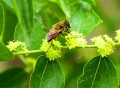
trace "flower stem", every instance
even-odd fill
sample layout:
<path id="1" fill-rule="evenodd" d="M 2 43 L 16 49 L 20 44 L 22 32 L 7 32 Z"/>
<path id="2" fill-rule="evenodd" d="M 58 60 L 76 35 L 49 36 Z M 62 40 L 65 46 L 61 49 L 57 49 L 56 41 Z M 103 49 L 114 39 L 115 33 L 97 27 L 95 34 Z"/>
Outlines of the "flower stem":
<path id="1" fill-rule="evenodd" d="M 19 55 L 26 54 L 30 54 L 37 53 L 44 54 L 44 51 L 40 50 L 33 50 L 31 51 L 21 52 L 13 53 L 13 55 Z"/>

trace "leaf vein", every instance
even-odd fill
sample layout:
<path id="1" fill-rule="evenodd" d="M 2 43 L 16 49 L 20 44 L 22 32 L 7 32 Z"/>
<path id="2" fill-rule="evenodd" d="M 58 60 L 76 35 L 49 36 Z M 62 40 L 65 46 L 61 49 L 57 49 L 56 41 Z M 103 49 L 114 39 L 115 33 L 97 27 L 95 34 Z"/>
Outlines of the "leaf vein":
<path id="1" fill-rule="evenodd" d="M 52 63 L 54 62 L 51 62 L 53 66 L 53 68 L 55 73 L 56 83 L 58 83 L 57 78 L 57 77 L 54 64 Z M 56 85 L 56 87 L 57 87 L 57 86 Z"/>
<path id="2" fill-rule="evenodd" d="M 93 88 L 94 82 L 98 71 L 98 67 L 99 67 L 101 60 L 101 56 L 96 70 L 92 83 L 91 88 Z M 98 56 L 97 58 L 99 58 Z"/>
<path id="3" fill-rule="evenodd" d="M 44 74 L 48 63 L 48 59 L 47 61 L 43 72 L 41 79 L 39 88 L 43 88 L 41 86 Z"/>

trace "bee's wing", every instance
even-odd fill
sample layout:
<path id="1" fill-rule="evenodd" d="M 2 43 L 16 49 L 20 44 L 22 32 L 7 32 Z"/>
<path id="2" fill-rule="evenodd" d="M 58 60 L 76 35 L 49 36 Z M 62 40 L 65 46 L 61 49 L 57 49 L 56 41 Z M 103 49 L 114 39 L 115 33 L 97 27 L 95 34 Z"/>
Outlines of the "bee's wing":
<path id="1" fill-rule="evenodd" d="M 53 29 L 50 30 L 46 36 L 47 41 L 49 42 L 53 39 L 54 39 L 59 35 L 59 31 L 53 28 Z"/>

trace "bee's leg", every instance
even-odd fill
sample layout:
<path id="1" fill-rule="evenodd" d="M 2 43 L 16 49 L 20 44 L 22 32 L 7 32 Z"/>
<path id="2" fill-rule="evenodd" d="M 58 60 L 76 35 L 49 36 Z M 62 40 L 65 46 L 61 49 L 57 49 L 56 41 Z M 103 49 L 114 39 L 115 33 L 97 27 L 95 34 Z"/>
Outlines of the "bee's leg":
<path id="1" fill-rule="evenodd" d="M 68 28 L 66 31 L 66 32 L 71 34 L 71 32 Z"/>
<path id="2" fill-rule="evenodd" d="M 62 37 L 66 38 L 65 37 L 62 33 L 61 31 L 61 33 Z M 69 45 L 70 45 L 68 41 L 67 41 Z"/>
<path id="3" fill-rule="evenodd" d="M 52 45 L 52 41 L 51 40 L 50 45 L 47 51 L 46 50 L 46 54 Z"/>
<path id="4" fill-rule="evenodd" d="M 64 37 L 65 39 L 65 37 L 61 31 L 60 35 L 61 33 L 62 37 Z"/>

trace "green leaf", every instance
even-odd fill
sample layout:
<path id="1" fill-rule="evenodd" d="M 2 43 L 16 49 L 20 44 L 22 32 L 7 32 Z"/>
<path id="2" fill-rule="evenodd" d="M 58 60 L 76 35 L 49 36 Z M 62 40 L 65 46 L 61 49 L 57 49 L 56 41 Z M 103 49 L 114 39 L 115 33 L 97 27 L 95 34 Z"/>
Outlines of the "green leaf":
<path id="1" fill-rule="evenodd" d="M 37 13 L 34 18 L 34 29 L 30 37 L 30 46 L 28 47 L 30 51 L 31 50 L 40 49 L 40 45 L 42 44 L 43 40 L 43 38 L 44 40 L 46 35 L 42 21 L 40 17 L 39 15 L 38 17 Z"/>
<path id="2" fill-rule="evenodd" d="M 14 5 L 15 10 L 19 21 L 19 25 L 20 25 L 22 31 L 23 31 L 25 35 L 24 38 L 25 36 L 25 41 L 28 46 L 29 46 L 30 39 L 29 41 L 30 38 L 29 38 L 33 30 L 33 9 L 32 0 L 12 0 L 12 1 Z M 15 30 L 19 32 L 17 29 Z"/>
<path id="3" fill-rule="evenodd" d="M 6 44 L 11 40 L 13 40 L 14 32 L 16 25 L 18 21 L 17 18 L 15 14 L 5 7 L 4 8 L 4 18 L 5 20 L 4 25 L 4 29 L 2 35 L 2 41 Z"/>
<path id="4" fill-rule="evenodd" d="M 1 82 L 0 87 L 1 88 L 25 88 L 27 81 L 28 75 L 29 74 L 25 72 L 24 69 L 16 67 L 17 68 L 12 68 L 7 70 L 4 72 L 0 73 L 0 84 Z"/>
<path id="5" fill-rule="evenodd" d="M 17 16 L 19 20 L 21 27 L 25 30 L 30 34 L 33 29 L 33 11 L 32 0 L 11 0 L 13 1 Z"/>
<path id="6" fill-rule="evenodd" d="M 86 2 L 92 5 L 96 5 L 95 1 L 93 0 L 80 0 Z"/>
<path id="7" fill-rule="evenodd" d="M 67 0 L 56 0 L 58 4 L 61 8 L 65 14 L 68 19 L 70 16 L 70 14 L 69 10 L 70 12 Z"/>
<path id="8" fill-rule="evenodd" d="M 4 14 L 2 5 L 0 3 L 0 36 L 2 32 L 4 27 Z"/>
<path id="9" fill-rule="evenodd" d="M 58 22 L 65 19 L 65 15 L 61 8 L 60 7 L 56 2 L 51 1 L 47 1 L 48 5 L 47 3 L 40 11 L 40 13 L 42 20 L 43 21 L 46 28 L 48 30 L 53 27 L 51 26 Z M 46 8 L 47 8 L 47 9 L 46 10 Z"/>
<path id="10" fill-rule="evenodd" d="M 0 0 L 0 3 L 2 3 L 2 5 L 11 11 L 14 12 L 14 6 L 12 2 L 10 1 L 12 0 Z"/>
<path id="11" fill-rule="evenodd" d="M 64 88 L 64 76 L 61 68 L 57 62 L 55 61 L 49 61 L 48 58 L 47 58 L 44 56 L 40 56 L 37 61 L 34 72 L 32 74 L 30 84 L 30 88 Z"/>
<path id="12" fill-rule="evenodd" d="M 75 3 L 71 5 L 70 6 L 71 18 L 70 16 L 71 26 L 71 30 L 79 32 L 85 34 L 83 35 L 88 35 L 93 29 L 94 27 L 98 25 L 98 24 L 102 22 L 100 18 L 91 8 L 91 3 L 85 2 L 88 0 L 83 1 L 83 0 L 79 3 Z"/>
<path id="13" fill-rule="evenodd" d="M 46 5 L 49 3 L 46 3 L 50 0 L 33 0 L 33 3 L 35 11 L 38 12 Z M 40 2 L 41 2 L 41 3 L 40 4 Z"/>
<path id="14" fill-rule="evenodd" d="M 118 80 L 116 70 L 112 62 L 107 57 L 103 57 L 103 58 L 100 56 L 96 56 L 98 57 L 95 57 L 88 62 L 84 67 L 84 69 L 83 73 L 78 80 L 78 88 L 118 88 Z"/>
<path id="15" fill-rule="evenodd" d="M 21 23 L 17 23 L 14 34 L 14 37 L 15 41 L 19 41 L 24 42 L 26 41 L 28 35 L 23 31 L 25 30 L 22 30 L 22 28 L 20 24 Z M 29 40 L 29 39 L 28 38 L 28 40 Z"/>
<path id="16" fill-rule="evenodd" d="M 13 54 L 12 54 L 6 46 L 1 42 L 0 43 L 0 61 L 7 60 L 13 60 L 14 58 Z"/>
<path id="17" fill-rule="evenodd" d="M 42 44 L 42 39 L 45 39 L 46 34 L 44 30 L 44 27 L 41 20 L 40 16 L 39 16 L 36 14 L 34 18 L 34 25 L 33 29 L 34 29 L 31 33 L 31 35 L 29 37 L 29 42 L 28 49 L 30 50 L 34 50 L 39 49 L 41 44 Z M 18 23 L 16 27 L 15 34 L 14 36 L 15 40 L 22 41 L 22 42 L 26 41 L 26 36 L 27 36 L 25 32 L 24 33 L 24 29 L 23 31 L 22 29 L 19 23 Z"/>
<path id="18" fill-rule="evenodd" d="M 80 1 L 81 0 L 67 0 L 65 1 L 69 4 L 67 5 L 71 5 Z"/>
<path id="19" fill-rule="evenodd" d="M 33 0 L 28 0 L 22 1 L 24 0 L 17 0 L 21 3 L 19 4 L 18 2 L 14 1 L 14 5 L 18 6 L 16 8 L 20 14 L 18 14 L 19 22 L 16 27 L 15 31 L 15 35 L 14 36 L 15 40 L 21 41 L 26 43 L 29 50 L 32 50 L 39 49 L 42 42 L 42 39 L 44 39 L 46 34 L 47 33 L 43 33 L 44 29 L 43 31 L 44 26 L 43 26 L 41 18 L 37 15 L 35 13 L 34 18 L 34 22 L 31 21 L 33 21 L 32 4 L 31 5 L 32 1 Z M 24 6 L 25 5 L 26 7 L 27 8 L 22 7 L 21 4 Z M 31 9 L 31 12 L 27 11 L 27 10 Z M 25 11 L 23 14 L 22 11 L 22 9 L 24 9 L 23 11 Z M 32 15 L 29 15 L 27 18 L 27 14 L 30 14 Z M 23 3 L 28 2 L 26 6 L 26 4 Z M 30 5 L 27 5 L 29 4 L 30 2 Z M 29 27 L 31 28 L 28 28 Z"/>

